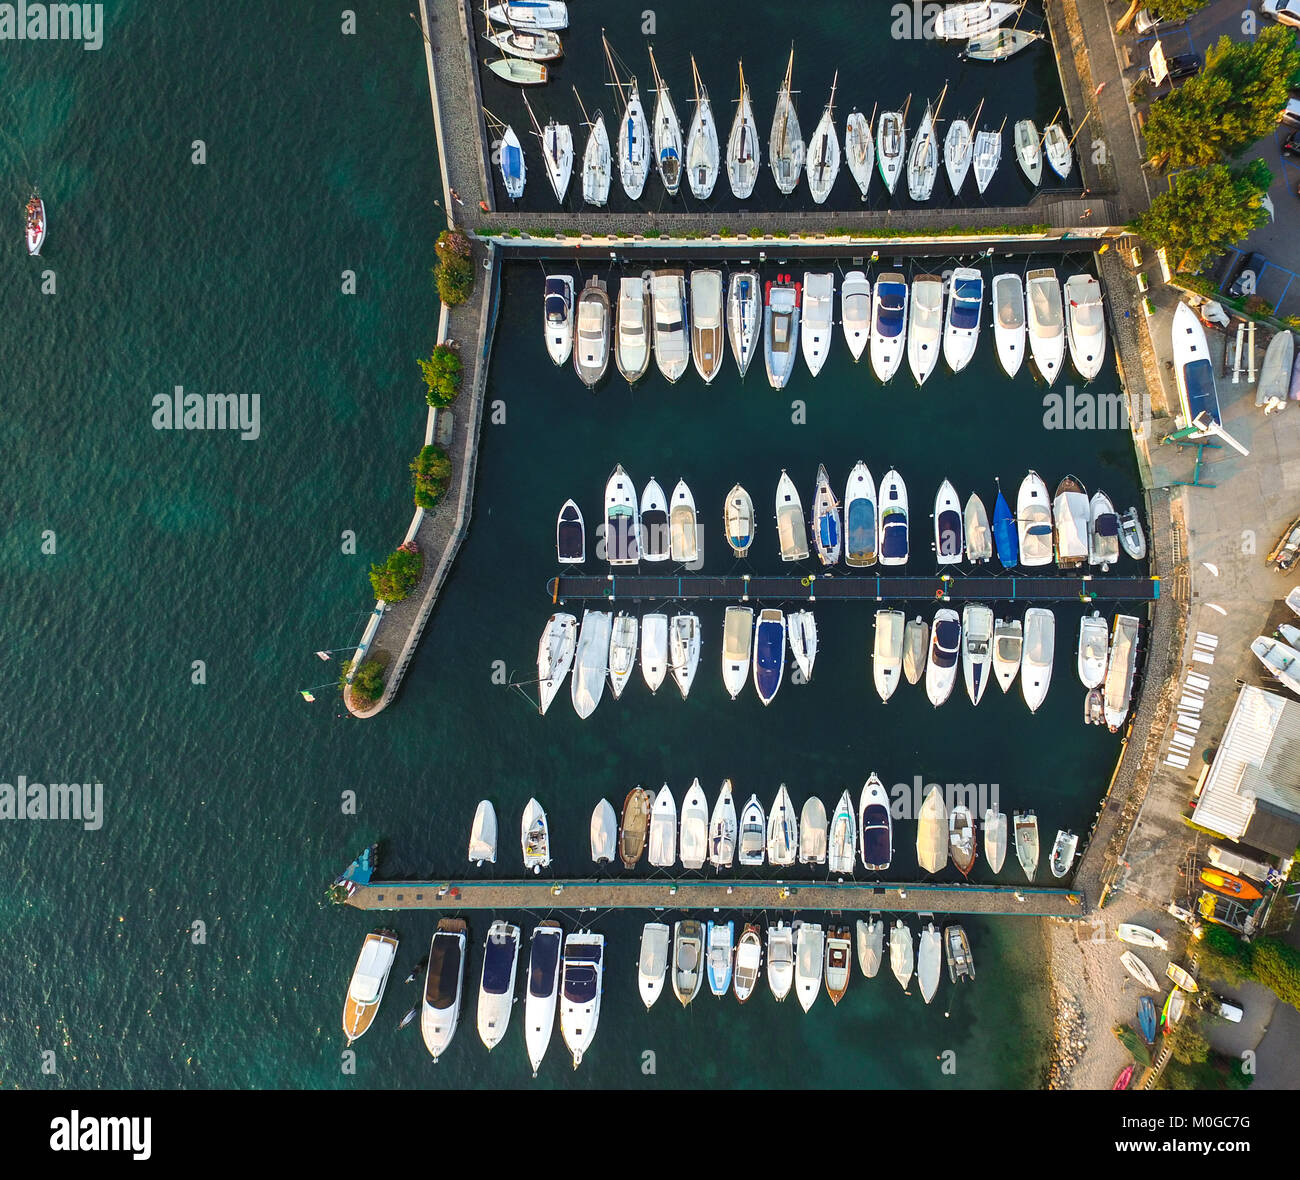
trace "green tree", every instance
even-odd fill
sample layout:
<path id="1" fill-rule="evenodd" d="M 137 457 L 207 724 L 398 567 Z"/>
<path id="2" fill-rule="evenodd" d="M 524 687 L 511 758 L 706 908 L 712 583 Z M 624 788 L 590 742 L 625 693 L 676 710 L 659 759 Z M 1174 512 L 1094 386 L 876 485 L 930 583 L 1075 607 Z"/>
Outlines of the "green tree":
<path id="1" fill-rule="evenodd" d="M 452 471 L 451 461 L 443 450 L 435 445 L 426 445 L 410 464 L 414 488 L 414 501 L 418 507 L 429 509 L 434 507 L 445 493 Z"/>
<path id="2" fill-rule="evenodd" d="M 424 557 L 409 543 L 390 554 L 383 564 L 372 564 L 369 576 L 375 596 L 389 604 L 404 600 L 420 581 Z"/>
<path id="3" fill-rule="evenodd" d="M 445 344 L 438 344 L 428 359 L 416 358 L 427 387 L 427 401 L 429 405 L 439 407 L 449 406 L 456 398 L 460 389 L 462 374 L 462 363 L 457 350 Z"/>
<path id="4" fill-rule="evenodd" d="M 1252 977 L 1252 947 L 1223 926 L 1210 925 L 1205 931 L 1197 953 L 1201 973 L 1211 979 L 1233 984 Z"/>
<path id="5" fill-rule="evenodd" d="M 1272 991 L 1281 1001 L 1300 1009 L 1300 952 L 1286 944 L 1271 937 L 1260 937 L 1253 945 L 1252 966 L 1255 980 Z"/>
<path id="6" fill-rule="evenodd" d="M 1165 1043 L 1174 1058 L 1186 1065 L 1196 1065 L 1207 1061 L 1210 1053 L 1209 1043 L 1200 1031 L 1191 1012 L 1188 1012 L 1181 1022 L 1167 1029 L 1165 1035 Z"/>
<path id="7" fill-rule="evenodd" d="M 385 679 L 385 666 L 379 659 L 372 658 L 364 661 L 358 669 L 352 680 L 351 689 L 354 700 L 364 706 L 375 702 L 382 696 Z M 344 667 L 340 685 L 346 684 L 348 674 L 351 670 L 351 660 Z"/>
<path id="8" fill-rule="evenodd" d="M 1262 160 L 1255 160 L 1235 174 L 1222 163 L 1179 174 L 1173 178 L 1168 191 L 1157 196 L 1147 210 L 1130 227 L 1156 245 L 1166 248 L 1176 270 L 1196 270 L 1208 259 L 1244 237 L 1268 219 L 1260 201 L 1272 181 L 1272 174 Z"/>
<path id="9" fill-rule="evenodd" d="M 470 297 L 474 282 L 474 269 L 472 261 L 470 240 L 463 234 L 451 230 L 442 232 L 434 246 L 439 262 L 434 272 L 440 299 L 445 305 L 454 306 L 463 303 Z"/>

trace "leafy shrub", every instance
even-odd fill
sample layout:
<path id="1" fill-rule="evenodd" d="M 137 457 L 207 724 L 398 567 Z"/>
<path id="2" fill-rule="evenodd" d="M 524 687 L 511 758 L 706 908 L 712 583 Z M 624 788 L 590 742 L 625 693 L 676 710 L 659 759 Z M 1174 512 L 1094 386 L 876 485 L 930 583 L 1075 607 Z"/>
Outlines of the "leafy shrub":
<path id="1" fill-rule="evenodd" d="M 439 260 L 434 273 L 440 300 L 449 307 L 466 302 L 472 292 L 474 283 L 474 271 L 469 240 L 464 234 L 449 230 L 440 235 L 434 246 Z"/>
<path id="2" fill-rule="evenodd" d="M 413 542 L 408 542 L 388 556 L 385 563 L 372 565 L 369 576 L 376 597 L 390 603 L 403 601 L 418 584 L 422 573 L 423 558 Z"/>
<path id="3" fill-rule="evenodd" d="M 425 445 L 410 465 L 414 489 L 414 501 L 417 507 L 432 509 L 445 493 L 452 474 L 452 463 L 444 451 L 436 445 Z"/>
<path id="4" fill-rule="evenodd" d="M 462 363 L 456 349 L 446 344 L 437 345 L 428 359 L 417 358 L 427 389 L 427 401 L 430 406 L 441 407 L 449 406 L 458 396 L 462 378 Z"/>
<path id="5" fill-rule="evenodd" d="M 382 697 L 385 680 L 385 666 L 380 659 L 372 657 L 361 664 L 352 680 L 351 689 L 353 699 L 363 707 L 374 703 Z M 344 666 L 340 684 L 345 685 L 353 663 L 349 661 Z"/>

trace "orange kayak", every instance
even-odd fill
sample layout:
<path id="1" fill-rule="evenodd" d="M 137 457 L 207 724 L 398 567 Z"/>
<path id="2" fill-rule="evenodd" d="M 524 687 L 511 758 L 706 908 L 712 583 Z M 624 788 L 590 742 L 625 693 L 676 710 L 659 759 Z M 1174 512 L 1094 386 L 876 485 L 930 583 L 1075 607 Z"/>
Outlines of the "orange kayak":
<path id="1" fill-rule="evenodd" d="M 1206 867 L 1201 870 L 1200 879 L 1202 883 L 1220 892 L 1243 901 L 1259 899 L 1262 895 L 1259 889 L 1241 877 L 1214 868 Z"/>

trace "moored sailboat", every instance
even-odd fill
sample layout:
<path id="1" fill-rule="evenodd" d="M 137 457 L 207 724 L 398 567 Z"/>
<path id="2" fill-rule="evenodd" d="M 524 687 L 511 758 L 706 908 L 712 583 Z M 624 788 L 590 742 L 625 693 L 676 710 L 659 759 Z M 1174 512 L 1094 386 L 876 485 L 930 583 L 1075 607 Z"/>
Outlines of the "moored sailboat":
<path id="1" fill-rule="evenodd" d="M 738 833 L 738 824 L 731 780 L 724 780 L 719 796 L 710 817 L 708 859 L 717 871 L 731 867 L 736 856 Z"/>
<path id="2" fill-rule="evenodd" d="M 815 544 L 819 558 L 824 566 L 833 566 L 838 562 L 842 548 L 840 506 L 830 486 L 829 478 L 824 465 L 820 465 L 818 469 L 812 516 L 812 525 Z"/>
<path id="3" fill-rule="evenodd" d="M 907 138 L 905 120 L 911 96 L 910 93 L 902 111 L 883 111 L 877 124 L 876 161 L 883 181 L 889 194 L 893 195 L 906 158 L 906 144 Z"/>
<path id="4" fill-rule="evenodd" d="M 789 613 L 787 617 L 787 632 L 792 656 L 805 684 L 811 680 L 817 652 L 817 630 L 815 617 L 812 611 L 805 609 Z"/>
<path id="5" fill-rule="evenodd" d="M 829 825 L 827 844 L 827 862 L 830 874 L 852 874 L 856 861 L 856 824 L 850 791 L 844 790 L 840 797 Z"/>
<path id="6" fill-rule="evenodd" d="M 669 651 L 669 666 L 683 699 L 687 699 L 698 666 L 701 648 L 700 622 L 694 613 L 682 613 L 673 616 L 670 622 Z"/>
<path id="7" fill-rule="evenodd" d="M 702 81 L 692 54 L 691 65 L 695 88 L 696 111 L 692 120 L 686 143 L 686 164 L 688 183 L 696 199 L 705 200 L 711 196 L 717 181 L 719 166 L 719 140 L 707 90 Z"/>
<path id="8" fill-rule="evenodd" d="M 863 200 L 867 199 L 875 161 L 875 149 L 870 120 L 855 108 L 848 117 L 846 124 L 844 155 L 849 171 L 858 187 Z"/>
<path id="9" fill-rule="evenodd" d="M 781 783 L 768 818 L 767 849 L 768 863 L 778 867 L 792 865 L 795 861 L 799 841 L 797 820 L 793 804 L 786 785 Z"/>
<path id="10" fill-rule="evenodd" d="M 734 196 L 742 201 L 752 194 L 760 167 L 761 148 L 748 87 L 744 80 L 743 62 L 739 65 L 740 95 L 727 146 L 727 162 L 728 180 Z"/>
<path id="11" fill-rule="evenodd" d="M 809 190 L 814 202 L 819 205 L 824 204 L 837 178 L 840 165 L 840 147 L 833 117 L 834 99 L 838 78 L 837 70 L 833 79 L 830 97 L 819 122 L 809 142 L 807 152 L 807 169 Z"/>
<path id="12" fill-rule="evenodd" d="M 571 669 L 577 648 L 578 630 L 576 618 L 571 614 L 560 612 L 550 617 L 539 641 L 537 662 L 539 695 L 539 713 L 545 715 Z"/>
<path id="13" fill-rule="evenodd" d="M 1017 159 L 1024 174 L 1031 184 L 1036 187 L 1041 183 L 1042 161 L 1042 146 L 1036 124 L 1030 119 L 1016 121 L 1014 128 L 1014 142 Z"/>
<path id="14" fill-rule="evenodd" d="M 669 90 L 658 71 L 652 47 L 648 51 L 655 84 L 656 100 L 653 129 L 654 160 L 662 182 L 668 196 L 676 196 L 681 182 L 683 149 L 681 127 Z"/>
<path id="15" fill-rule="evenodd" d="M 805 147 L 791 89 L 794 50 L 792 46 L 786 74 L 778 95 L 769 141 L 769 163 L 778 188 L 783 195 L 789 195 L 797 186 L 804 163 Z"/>

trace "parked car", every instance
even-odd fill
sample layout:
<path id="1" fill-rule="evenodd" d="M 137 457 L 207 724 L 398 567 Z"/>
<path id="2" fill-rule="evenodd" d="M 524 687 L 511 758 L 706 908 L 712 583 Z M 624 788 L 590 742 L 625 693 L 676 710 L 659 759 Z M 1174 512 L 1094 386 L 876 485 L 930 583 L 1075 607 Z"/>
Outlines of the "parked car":
<path id="1" fill-rule="evenodd" d="M 1214 996 L 1212 1009 L 1220 1017 L 1232 1023 L 1240 1023 L 1244 1015 L 1244 1010 L 1236 1001 L 1220 996 Z"/>
<path id="2" fill-rule="evenodd" d="M 1292 97 L 1287 102 L 1285 107 L 1279 116 L 1279 122 L 1289 126 L 1300 127 L 1300 99 Z"/>
<path id="3" fill-rule="evenodd" d="M 1257 252 L 1241 256 L 1222 282 L 1229 284 L 1226 289 L 1229 296 L 1235 298 L 1256 293 L 1259 277 L 1269 263 L 1265 256 Z M 1246 279 L 1247 272 L 1251 274 L 1251 280 Z M 1248 285 L 1251 289 L 1247 290 Z"/>
<path id="4" fill-rule="evenodd" d="M 1263 0 L 1261 11 L 1266 15 L 1283 24 L 1300 27 L 1300 0 Z"/>
<path id="5" fill-rule="evenodd" d="M 1283 143 L 1280 149 L 1283 155 L 1296 159 L 1300 159 L 1300 130 L 1291 133 Z"/>
<path id="6" fill-rule="evenodd" d="M 1144 35 L 1151 32 L 1159 26 L 1169 23 L 1161 17 L 1152 14 L 1148 8 L 1142 7 L 1135 18 L 1134 26 L 1137 32 Z M 1269 0 L 1265 0 L 1266 5 Z"/>

